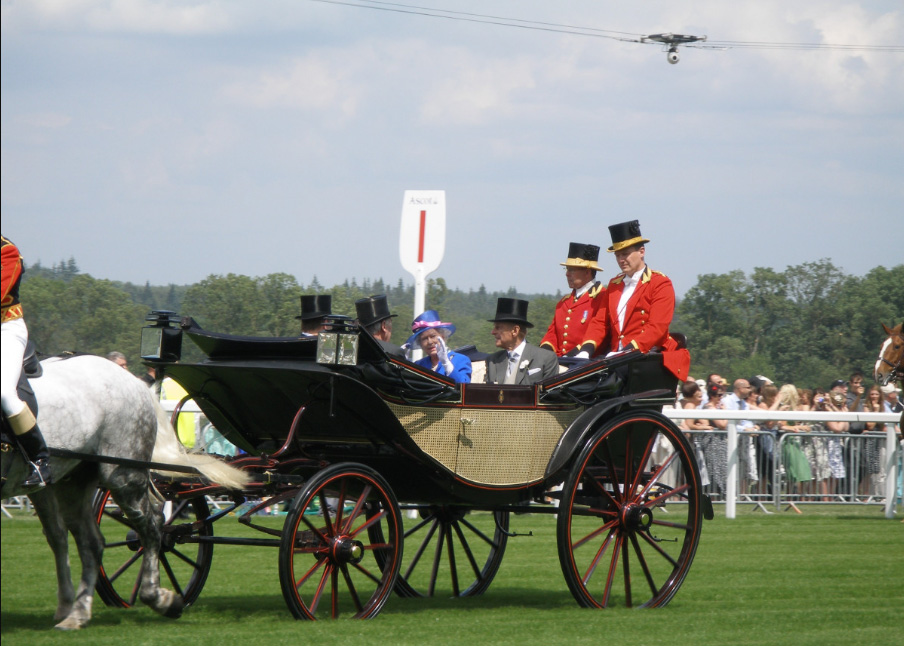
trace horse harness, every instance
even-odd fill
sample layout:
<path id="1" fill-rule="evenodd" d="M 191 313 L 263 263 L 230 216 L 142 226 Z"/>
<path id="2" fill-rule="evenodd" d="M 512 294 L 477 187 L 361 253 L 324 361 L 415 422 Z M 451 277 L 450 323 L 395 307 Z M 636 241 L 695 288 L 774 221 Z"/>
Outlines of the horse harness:
<path id="1" fill-rule="evenodd" d="M 902 367 L 902 363 L 904 363 L 904 351 L 899 352 L 897 361 L 894 364 L 883 355 L 878 356 L 878 361 L 890 367 L 895 378 L 899 380 L 904 380 L 904 367 Z M 902 345 L 904 345 L 904 335 L 893 335 L 889 338 L 894 338 L 896 337 L 900 339 Z"/>

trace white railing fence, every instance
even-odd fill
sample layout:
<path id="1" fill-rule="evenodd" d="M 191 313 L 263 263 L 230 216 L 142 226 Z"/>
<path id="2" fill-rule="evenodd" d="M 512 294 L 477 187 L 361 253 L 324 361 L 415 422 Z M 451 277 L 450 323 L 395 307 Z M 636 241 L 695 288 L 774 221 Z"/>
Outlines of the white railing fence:
<path id="1" fill-rule="evenodd" d="M 784 503 L 796 508 L 795 503 L 802 500 L 800 493 L 791 491 L 792 487 L 783 488 L 781 463 L 785 444 L 801 437 L 836 440 L 844 443 L 849 465 L 853 454 L 854 465 L 861 464 L 865 441 L 884 442 L 884 451 L 880 451 L 883 460 L 884 490 L 877 496 L 885 499 L 885 518 L 894 518 L 897 484 L 902 450 L 897 435 L 897 424 L 900 420 L 900 414 L 888 413 L 745 410 L 741 411 L 706 409 L 667 409 L 662 412 L 677 423 L 684 419 L 728 420 L 727 431 L 688 431 L 688 437 L 694 438 L 724 434 L 727 443 L 724 496 L 727 518 L 736 518 L 736 506 L 739 501 L 753 502 L 765 511 L 763 504 L 764 496 L 751 496 L 749 491 L 739 492 L 739 482 L 746 480 L 738 467 L 748 459 L 742 460 L 741 445 L 748 443 L 738 441 L 763 435 L 762 431 L 738 430 L 741 420 L 748 420 L 754 423 L 791 420 L 795 423 L 824 423 L 834 421 L 886 423 L 884 434 L 810 433 L 786 433 L 774 438 L 776 448 L 772 453 L 775 461 L 760 478 L 769 484 L 764 497 L 779 510 Z M 857 501 L 858 477 L 846 478 L 851 495 L 840 499 L 852 502 Z"/>

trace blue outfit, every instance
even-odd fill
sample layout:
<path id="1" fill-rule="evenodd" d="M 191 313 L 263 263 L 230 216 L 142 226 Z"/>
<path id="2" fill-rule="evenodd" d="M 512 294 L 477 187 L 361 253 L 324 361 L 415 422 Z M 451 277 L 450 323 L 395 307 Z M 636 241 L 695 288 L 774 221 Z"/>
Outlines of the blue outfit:
<path id="1" fill-rule="evenodd" d="M 470 383 L 471 379 L 472 367 L 470 359 L 466 356 L 449 351 L 447 356 L 453 365 L 453 371 L 447 375 L 442 364 L 438 365 L 436 372 L 448 376 L 458 383 Z M 427 356 L 414 362 L 420 366 L 432 369 L 431 358 Z"/>

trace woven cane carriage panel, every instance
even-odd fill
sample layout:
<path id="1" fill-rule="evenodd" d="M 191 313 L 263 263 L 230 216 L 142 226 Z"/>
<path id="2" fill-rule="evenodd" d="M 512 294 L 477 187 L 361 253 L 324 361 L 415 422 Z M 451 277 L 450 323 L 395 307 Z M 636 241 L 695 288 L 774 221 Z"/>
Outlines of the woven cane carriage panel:
<path id="1" fill-rule="evenodd" d="M 577 408 L 571 411 L 505 410 L 412 407 L 389 404 L 391 408 L 410 436 L 423 451 L 463 478 L 477 483 L 491 485 L 517 485 L 542 479 L 550 456 L 562 433 L 581 411 Z"/>
<path id="2" fill-rule="evenodd" d="M 464 409 L 462 413 L 462 430 L 463 438 L 460 442 L 457 473 L 464 478 L 479 483 L 493 485 L 517 485 L 542 479 L 551 454 L 562 433 L 580 411 L 550 412 L 536 410 L 518 411 L 496 411 L 484 409 Z"/>
<path id="3" fill-rule="evenodd" d="M 454 472 L 456 465 L 460 427 L 460 408 L 430 408 L 389 404 L 389 406 L 409 435 L 423 451 Z"/>

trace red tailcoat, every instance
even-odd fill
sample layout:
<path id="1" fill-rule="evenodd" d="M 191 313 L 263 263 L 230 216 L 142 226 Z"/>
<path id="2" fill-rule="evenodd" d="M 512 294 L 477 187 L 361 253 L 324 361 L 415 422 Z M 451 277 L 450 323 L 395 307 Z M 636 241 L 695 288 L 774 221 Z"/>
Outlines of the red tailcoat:
<path id="1" fill-rule="evenodd" d="M 606 305 L 600 308 L 587 329 L 582 344 L 591 343 L 596 349 L 596 355 L 618 350 L 621 343 L 621 349 L 637 349 L 645 353 L 654 347 L 662 348 L 665 366 L 681 379 L 686 379 L 689 369 L 690 357 L 686 350 L 676 350 L 677 345 L 669 336 L 669 327 L 675 309 L 675 293 L 670 279 L 660 272 L 653 271 L 646 267 L 634 291 L 626 305 L 623 329 L 619 324 L 617 310 L 624 287 L 625 274 L 620 274 L 611 280 L 606 291 Z"/>
<path id="2" fill-rule="evenodd" d="M 22 261 L 18 248 L 5 237 L 0 236 L 2 240 L 0 252 L 2 256 L 2 286 L 2 315 L 2 322 L 18 319 L 22 317 L 22 309 L 19 299 L 19 287 L 23 268 Z"/>
<path id="3" fill-rule="evenodd" d="M 567 295 L 558 302 L 553 319 L 540 343 L 540 347 L 546 347 L 561 356 L 573 349 L 580 346 L 588 326 L 605 300 L 605 289 L 601 283 L 595 282 L 592 287 L 575 300 L 573 296 L 573 292 Z"/>

